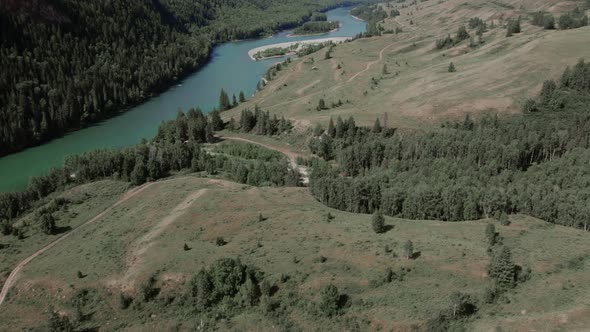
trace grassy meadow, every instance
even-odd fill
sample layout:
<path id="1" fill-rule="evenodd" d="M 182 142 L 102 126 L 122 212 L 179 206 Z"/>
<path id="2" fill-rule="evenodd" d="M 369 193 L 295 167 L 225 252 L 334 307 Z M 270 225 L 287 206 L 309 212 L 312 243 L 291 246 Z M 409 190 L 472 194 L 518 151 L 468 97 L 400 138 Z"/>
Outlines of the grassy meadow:
<path id="1" fill-rule="evenodd" d="M 456 291 L 479 295 L 490 281 L 485 270 L 489 260 L 484 232 L 487 223 L 492 222 L 513 252 L 515 263 L 533 268 L 532 278 L 496 304 L 484 306 L 469 323 L 470 329 L 485 330 L 518 330 L 522 327 L 535 327 L 543 331 L 581 328 L 589 323 L 590 243 L 586 232 L 559 226 L 550 226 L 543 221 L 520 215 L 511 216 L 511 226 L 502 226 L 494 220 L 458 222 L 416 221 L 385 218 L 390 228 L 385 234 L 375 234 L 371 228 L 371 216 L 347 213 L 327 208 L 313 199 L 305 188 L 257 188 L 217 179 L 187 175 L 158 182 L 116 208 L 97 223 L 88 226 L 25 267 L 0 315 L 8 330 L 34 326 L 43 321 L 51 305 L 69 313 L 73 310 L 71 298 L 86 289 L 99 298 L 87 309 L 92 315 L 87 327 L 98 321 L 103 329 L 168 329 L 191 330 L 200 324 L 199 316 L 164 309 L 161 301 L 179 301 L 192 275 L 220 258 L 235 257 L 263 271 L 266 279 L 279 287 L 274 297 L 297 297 L 297 305 L 290 308 L 287 316 L 291 324 L 305 330 L 348 330 L 357 325 L 363 330 L 405 330 L 420 329 L 426 319 L 447 306 L 450 294 Z M 331 282 L 348 296 L 350 305 L 335 322 L 313 316 L 307 307 L 317 302 L 319 289 Z M 231 319 L 218 321 L 218 328 L 233 330 L 282 330 L 288 325 L 281 325 L 255 307 Z M 121 291 L 136 297 L 138 286 L 155 274 L 159 291 L 156 301 L 133 309 L 119 310 L 115 297 Z M 404 278 L 376 287 L 374 281 L 380 279 L 388 267 Z M 410 239 L 419 257 L 411 260 L 404 258 L 402 245 Z M 218 247 L 216 240 L 221 236 L 227 244 Z M 111 181 L 112 190 L 119 190 L 119 184 Z M 327 214 L 334 216 L 328 223 Z"/>

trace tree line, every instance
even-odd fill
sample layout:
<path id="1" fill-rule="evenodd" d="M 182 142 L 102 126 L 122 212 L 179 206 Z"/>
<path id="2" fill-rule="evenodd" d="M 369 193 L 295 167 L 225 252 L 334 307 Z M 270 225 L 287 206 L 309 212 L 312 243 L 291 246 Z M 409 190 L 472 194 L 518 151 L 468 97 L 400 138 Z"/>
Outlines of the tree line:
<path id="1" fill-rule="evenodd" d="M 213 46 L 220 42 L 237 39 L 256 38 L 284 29 L 296 27 L 311 19 L 315 12 L 354 2 L 338 0 L 321 0 L 317 2 L 256 0 L 221 1 L 218 5 L 210 0 L 103 1 L 89 2 L 69 0 L 52 0 L 33 5 L 17 1 L 0 3 L 0 64 L 3 69 L 0 75 L 0 130 L 0 156 L 49 140 L 66 132 L 113 115 L 125 108 L 144 101 L 205 64 Z"/>
<path id="2" fill-rule="evenodd" d="M 34 207 L 36 203 L 53 193 L 64 190 L 69 187 L 102 179 L 111 178 L 129 182 L 136 185 L 166 177 L 175 172 L 186 170 L 193 172 L 206 172 L 213 175 L 219 174 L 237 182 L 257 186 L 300 186 L 300 177 L 297 171 L 290 168 L 287 160 L 268 153 L 261 148 L 249 150 L 240 149 L 231 151 L 238 153 L 238 157 L 232 157 L 233 153 L 223 154 L 209 154 L 202 147 L 203 143 L 214 141 L 213 131 L 223 129 L 224 125 L 217 110 L 206 115 L 197 109 L 191 109 L 187 113 L 179 112 L 176 118 L 161 124 L 154 139 L 150 142 L 144 140 L 135 146 L 121 149 L 106 149 L 93 151 L 67 157 L 62 167 L 52 169 L 45 175 L 32 178 L 24 192 L 0 193 L 0 223 L 9 224 L 16 218 Z M 266 119 L 264 123 L 276 123 L 268 119 L 268 113 L 260 112 L 260 119 Z M 264 133 L 269 127 L 261 127 Z"/>
<path id="3" fill-rule="evenodd" d="M 340 24 L 339 21 L 311 21 L 305 23 L 293 31 L 293 34 L 298 35 L 314 34 L 321 33 L 325 33 L 338 28 Z"/>
<path id="4" fill-rule="evenodd" d="M 451 221 L 498 217 L 507 213 L 524 213 L 561 225 L 590 229 L 590 192 L 587 185 L 590 180 L 590 113 L 590 65 L 581 61 L 575 66 L 565 70 L 559 82 L 547 81 L 538 98 L 526 104 L 535 103 L 528 113 L 502 119 L 494 115 L 486 115 L 476 121 L 467 116 L 463 121 L 445 123 L 441 129 L 431 132 L 404 132 L 383 128 L 377 119 L 373 128 L 357 127 L 353 119 L 332 121 L 322 134 L 311 139 L 310 147 L 313 152 L 326 160 L 335 160 L 337 167 L 326 163 L 314 167 L 310 179 L 310 191 L 320 202 L 337 209 L 359 213 L 372 213 L 379 208 L 385 215 L 414 219 L 431 219 Z"/>

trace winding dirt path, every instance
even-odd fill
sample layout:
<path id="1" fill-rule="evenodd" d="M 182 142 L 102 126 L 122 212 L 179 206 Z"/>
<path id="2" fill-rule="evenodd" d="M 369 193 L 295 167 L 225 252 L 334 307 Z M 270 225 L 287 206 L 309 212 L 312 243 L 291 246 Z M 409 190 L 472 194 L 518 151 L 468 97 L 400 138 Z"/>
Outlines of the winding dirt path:
<path id="1" fill-rule="evenodd" d="M 385 50 L 392 46 L 396 44 L 398 42 L 394 42 L 384 47 L 379 53 L 379 59 L 367 63 L 365 69 L 358 72 L 354 75 L 348 80 L 347 79 L 347 83 L 349 83 L 355 80 L 358 76 L 367 71 L 374 65 L 382 61 L 383 59 L 383 54 Z"/>
<path id="2" fill-rule="evenodd" d="M 185 213 L 185 212 L 195 201 L 206 193 L 208 189 L 204 188 L 191 193 L 180 203 L 172 209 L 170 213 L 154 226 L 144 235 L 133 244 L 131 252 L 128 256 L 127 261 L 127 268 L 123 276 L 119 281 L 119 284 L 124 288 L 130 287 L 134 277 L 138 274 L 139 268 L 142 262 L 142 257 L 145 253 L 153 244 L 153 240 L 165 230 L 169 226 Z"/>
<path id="3" fill-rule="evenodd" d="M 296 91 L 296 94 L 302 96 L 305 91 L 306 90 L 321 82 L 322 81 L 318 79 L 301 88 Z"/>
<path id="4" fill-rule="evenodd" d="M 34 253 L 22 261 L 14 268 L 5 282 L 0 293 L 0 306 L 3 303 L 10 288 L 16 279 L 20 271 L 35 258 L 47 251 L 65 239 L 78 232 L 83 228 L 101 219 L 108 213 L 121 204 L 132 198 L 152 185 L 154 183 L 148 183 L 131 190 L 122 195 L 115 203 L 91 219 L 85 222 L 69 232 L 60 237 Z"/>
<path id="5" fill-rule="evenodd" d="M 263 106 L 267 109 L 269 109 L 289 104 L 317 95 L 322 94 L 328 91 L 333 91 L 343 86 L 339 84 L 333 86 L 325 91 L 323 90 L 319 91 L 306 95 L 305 95 L 289 100 L 272 105 L 268 106 Z M 389 48 L 397 43 L 397 41 L 386 46 L 380 50 L 379 55 L 379 59 L 367 63 L 365 69 L 358 72 L 345 82 L 349 83 L 355 80 L 358 76 L 367 71 L 375 64 L 381 62 L 383 59 L 383 53 Z M 270 95 L 270 94 L 258 102 L 260 104 L 267 99 Z"/>

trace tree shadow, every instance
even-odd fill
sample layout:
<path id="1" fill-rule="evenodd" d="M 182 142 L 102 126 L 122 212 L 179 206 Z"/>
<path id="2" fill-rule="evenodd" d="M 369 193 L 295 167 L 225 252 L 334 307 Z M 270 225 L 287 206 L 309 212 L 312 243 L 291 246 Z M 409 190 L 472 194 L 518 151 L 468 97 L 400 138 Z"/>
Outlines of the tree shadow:
<path id="1" fill-rule="evenodd" d="M 393 225 L 385 225 L 384 228 L 384 232 L 382 233 L 385 233 L 389 231 L 394 229 L 396 227 Z"/>
<path id="2" fill-rule="evenodd" d="M 348 295 L 344 294 L 340 294 L 340 295 L 338 299 L 338 306 L 339 308 L 343 308 L 347 307 L 351 305 L 350 297 Z"/>
<path id="3" fill-rule="evenodd" d="M 68 232 L 72 230 L 72 227 L 68 225 L 69 226 L 56 226 L 54 231 L 53 234 L 54 235 L 60 234 Z"/>
<path id="4" fill-rule="evenodd" d="M 279 291 L 279 287 L 277 285 L 273 285 L 270 289 L 269 294 L 269 296 L 273 296 L 275 294 Z"/>
<path id="5" fill-rule="evenodd" d="M 411 254 L 413 255 L 409 256 L 411 257 L 409 258 L 413 260 L 418 258 L 421 257 L 421 251 L 417 251 Z"/>

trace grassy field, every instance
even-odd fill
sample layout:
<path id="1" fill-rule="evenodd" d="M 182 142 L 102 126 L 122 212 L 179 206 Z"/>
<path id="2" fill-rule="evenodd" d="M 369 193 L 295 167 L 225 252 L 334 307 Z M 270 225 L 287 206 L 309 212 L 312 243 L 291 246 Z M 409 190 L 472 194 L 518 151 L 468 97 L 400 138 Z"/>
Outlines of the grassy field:
<path id="1" fill-rule="evenodd" d="M 382 25 L 387 29 L 402 28 L 402 33 L 364 39 L 339 45 L 334 48 L 331 59 L 324 59 L 325 49 L 296 60 L 248 102 L 236 110 L 225 113 L 225 117 L 239 117 L 239 110 L 257 104 L 264 109 L 297 120 L 298 125 L 309 126 L 318 122 L 327 124 L 329 117 L 354 116 L 358 123 L 366 125 L 387 113 L 387 124 L 392 127 L 428 128 L 448 119 L 462 118 L 465 113 L 477 114 L 486 111 L 505 113 L 519 112 L 523 100 L 539 91 L 542 81 L 558 76 L 567 65 L 573 65 L 581 58 L 590 59 L 590 50 L 587 46 L 587 37 L 590 32 L 590 27 L 571 30 L 545 30 L 530 24 L 530 13 L 540 10 L 549 10 L 557 15 L 576 6 L 575 2 L 543 1 L 505 1 L 499 2 L 450 0 L 442 2 L 432 1 L 420 2 L 418 6 L 400 7 L 401 16 L 387 19 Z M 435 50 L 435 40 L 449 34 L 454 35 L 460 25 L 466 25 L 471 17 L 479 17 L 495 26 L 483 34 L 483 44 L 470 48 L 468 39 L 449 49 Z M 509 18 L 522 17 L 522 33 L 507 38 L 504 26 Z M 320 111 L 315 110 L 321 97 L 329 105 L 342 101 L 342 106 Z M 450 73 L 446 70 L 451 61 L 455 64 L 458 72 Z M 475 37 L 475 30 L 469 30 L 470 35 Z"/>
<path id="2" fill-rule="evenodd" d="M 72 313 L 71 297 L 83 289 L 95 290 L 101 300 L 92 304 L 92 322 L 104 329 L 159 330 L 177 327 L 182 331 L 198 326 L 199 317 L 187 317 L 150 306 L 124 311 L 117 308 L 115 296 L 120 290 L 135 295 L 138 285 L 157 272 L 160 299 L 176 292 L 182 294 L 190 277 L 219 258 L 236 257 L 262 270 L 268 279 L 280 285 L 276 297 L 283 297 L 292 291 L 302 304 L 318 302 L 318 289 L 331 282 L 351 298 L 351 307 L 336 321 L 314 317 L 301 305 L 294 307 L 288 316 L 293 325 L 305 330 L 348 330 L 350 321 L 362 321 L 361 329 L 380 330 L 411 330 L 448 305 L 448 297 L 454 290 L 480 295 L 489 281 L 486 275 L 487 256 L 484 231 L 487 221 L 457 222 L 411 221 L 387 218 L 386 223 L 394 228 L 379 236 L 371 230 L 370 216 L 347 213 L 329 209 L 314 200 L 305 188 L 256 188 L 216 179 L 184 176 L 156 183 L 115 209 L 101 220 L 74 235 L 28 265 L 23 271 L 0 314 L 1 330 L 14 330 L 42 325 L 50 306 L 67 313 Z M 509 226 L 495 225 L 518 263 L 533 268 L 532 279 L 521 285 L 501 303 L 484 307 L 469 324 L 471 330 L 493 330 L 499 327 L 507 331 L 534 328 L 539 331 L 580 329 L 590 324 L 590 258 L 590 243 L 587 232 L 552 225 L 518 214 Z M 230 320 L 220 320 L 218 328 L 234 330 L 281 330 L 278 326 L 258 309 L 252 309 Z M 370 286 L 371 281 L 381 277 L 388 266 L 395 271 L 407 270 L 404 279 L 377 287 Z M 420 256 L 412 261 L 403 258 L 402 244 L 411 239 Z M 223 237 L 227 244 L 220 247 L 215 244 L 217 237 Z M 292 279 L 283 285 L 278 281 L 286 274 Z M 119 183 L 110 182 L 113 191 L 119 190 Z M 328 212 L 335 217 L 330 223 L 325 220 Z M 583 257 L 582 263 L 574 264 L 577 257 Z M 185 242 L 191 250 L 182 250 Z M 80 270 L 84 278 L 76 276 Z M 261 213 L 265 220 L 258 220 Z"/>
<path id="3" fill-rule="evenodd" d="M 2 283 L 16 264 L 36 250 L 46 245 L 66 232 L 98 214 L 116 201 L 123 192 L 129 187 L 129 183 L 105 180 L 77 187 L 55 196 L 41 204 L 40 208 L 48 206 L 53 198 L 64 198 L 69 202 L 55 213 L 56 225 L 63 231 L 58 234 L 51 236 L 45 235 L 38 226 L 38 218 L 35 213 L 30 213 L 19 220 L 16 225 L 24 230 L 24 238 L 20 240 L 15 236 L 0 236 L 0 242 L 5 248 L 1 250 L 0 261 L 0 282 Z"/>

